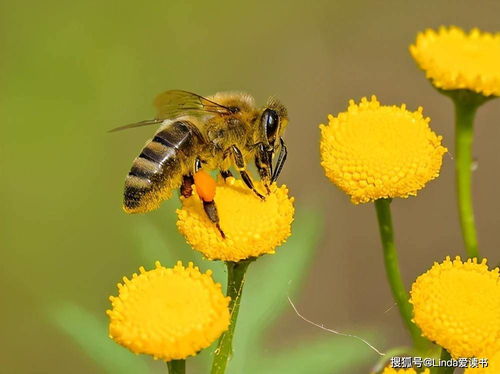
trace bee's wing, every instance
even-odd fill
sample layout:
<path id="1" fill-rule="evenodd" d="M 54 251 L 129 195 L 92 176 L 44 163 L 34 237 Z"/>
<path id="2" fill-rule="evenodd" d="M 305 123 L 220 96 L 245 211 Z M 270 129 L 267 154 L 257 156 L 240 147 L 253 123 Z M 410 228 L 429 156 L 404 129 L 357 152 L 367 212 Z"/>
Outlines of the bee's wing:
<path id="1" fill-rule="evenodd" d="M 199 95 L 189 92 L 181 90 L 170 90 L 158 95 L 153 103 L 157 109 L 157 117 L 151 120 L 147 120 L 118 127 L 108 131 L 112 132 L 160 123 L 167 119 L 171 119 L 186 115 L 201 116 L 208 113 L 217 114 L 231 114 L 230 108 L 225 107 Z"/>
<path id="2" fill-rule="evenodd" d="M 162 119 L 168 119 L 175 118 L 185 115 L 200 116 L 207 113 L 220 114 L 230 114 L 231 112 L 230 108 L 225 107 L 199 95 L 189 92 L 181 90 L 169 90 L 157 96 L 154 102 L 158 112 L 157 114 L 157 118 Z"/>
<path id="3" fill-rule="evenodd" d="M 153 124 L 157 124 L 163 122 L 163 120 L 159 119 L 154 119 L 150 120 L 146 120 L 135 123 L 133 123 L 117 127 L 110 130 L 107 132 L 114 132 L 132 128 L 140 127 L 149 125 Z"/>

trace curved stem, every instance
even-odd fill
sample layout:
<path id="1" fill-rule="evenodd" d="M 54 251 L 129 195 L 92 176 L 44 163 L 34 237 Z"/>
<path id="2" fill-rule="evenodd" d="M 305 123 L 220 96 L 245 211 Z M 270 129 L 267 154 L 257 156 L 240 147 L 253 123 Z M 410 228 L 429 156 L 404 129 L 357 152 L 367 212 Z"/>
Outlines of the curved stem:
<path id="1" fill-rule="evenodd" d="M 473 103 L 468 103 L 464 100 L 454 99 L 455 109 L 455 122 L 456 127 L 455 140 L 455 160 L 456 176 L 457 198 L 462 234 L 465 244 L 466 252 L 469 257 L 479 257 L 478 246 L 474 215 L 472 197 L 471 181 L 472 173 L 472 154 L 473 132 L 473 124 L 476 111 L 478 106 Z"/>
<path id="2" fill-rule="evenodd" d="M 173 360 L 168 362 L 167 361 L 167 365 L 169 374 L 184 374 L 185 372 L 185 360 Z"/>
<path id="3" fill-rule="evenodd" d="M 415 348 L 419 351 L 426 351 L 430 344 L 426 339 L 422 337 L 421 332 L 417 325 L 412 322 L 412 307 L 409 301 L 409 296 L 404 285 L 399 268 L 397 252 L 394 242 L 394 238 L 390 206 L 391 199 L 377 199 L 375 205 L 383 249 L 386 272 L 393 296 L 398 306 L 399 311 L 404 323 L 409 331 Z"/>
<path id="4" fill-rule="evenodd" d="M 248 265 L 254 260 L 244 260 L 246 261 L 234 262 L 226 262 L 228 272 L 227 295 L 231 297 L 231 300 L 229 304 L 230 316 L 231 314 L 229 329 L 219 338 L 218 346 L 214 354 L 214 358 L 212 366 L 211 374 L 224 374 L 229 359 L 232 354 L 232 341 L 236 325 L 240 304 L 244 283 L 244 278 Z"/>

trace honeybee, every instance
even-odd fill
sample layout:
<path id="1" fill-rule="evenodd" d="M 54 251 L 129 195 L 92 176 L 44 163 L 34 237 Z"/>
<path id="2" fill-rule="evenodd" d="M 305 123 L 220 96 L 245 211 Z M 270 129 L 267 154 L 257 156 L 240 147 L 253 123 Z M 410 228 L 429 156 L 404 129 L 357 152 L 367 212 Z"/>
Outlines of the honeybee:
<path id="1" fill-rule="evenodd" d="M 257 191 L 247 171 L 247 163 L 254 162 L 260 177 L 269 194 L 269 184 L 276 180 L 280 173 L 287 157 L 287 150 L 282 135 L 288 123 L 287 109 L 276 98 L 270 98 L 264 108 L 258 108 L 250 95 L 242 93 L 218 93 L 206 98 L 190 92 L 179 90 L 170 90 L 159 95 L 154 102 L 157 112 L 156 118 L 116 128 L 113 131 L 155 124 L 161 125 L 152 139 L 148 140 L 142 151 L 134 161 L 125 181 L 123 209 L 128 213 L 144 213 L 158 208 L 161 202 L 169 198 L 174 190 L 180 187 L 180 193 L 186 197 L 190 196 L 198 174 L 204 171 L 219 170 L 224 180 L 232 175 L 229 169 L 234 166 L 244 182 L 259 198 L 264 199 L 264 195 Z M 217 227 L 223 237 L 213 196 L 201 197 L 206 214 Z M 278 159 L 273 169 L 272 160 L 279 149 Z"/>

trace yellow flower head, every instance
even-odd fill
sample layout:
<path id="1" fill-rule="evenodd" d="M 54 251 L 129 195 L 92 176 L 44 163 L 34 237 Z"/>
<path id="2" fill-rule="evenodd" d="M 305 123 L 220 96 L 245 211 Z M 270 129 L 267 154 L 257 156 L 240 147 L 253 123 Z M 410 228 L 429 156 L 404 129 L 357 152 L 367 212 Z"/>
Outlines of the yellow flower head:
<path id="1" fill-rule="evenodd" d="M 320 125 L 321 133 L 320 151 L 322 160 L 322 165 L 328 178 L 351 197 L 354 204 L 373 201 L 380 198 L 407 197 L 415 194 L 429 181 L 437 177 L 442 163 L 442 155 L 448 150 L 441 145 L 442 137 L 435 134 L 428 126 L 430 119 L 423 117 L 421 107 L 415 112 L 406 111 L 406 106 L 382 106 L 373 95 L 370 102 L 364 97 L 358 105 L 351 99 L 347 112 L 342 112 L 336 117 L 329 115 L 329 125 Z"/>
<path id="2" fill-rule="evenodd" d="M 207 347 L 221 335 L 228 328 L 229 322 L 228 298 L 223 295 L 220 284 L 214 283 L 209 270 L 204 275 L 191 263 L 185 268 L 180 261 L 174 268 L 165 268 L 157 261 L 155 269 L 147 271 L 141 266 L 139 275 L 134 274 L 131 280 L 124 277 L 123 284 L 118 284 L 119 293 L 117 297 L 110 297 L 113 309 L 106 311 L 110 318 L 109 333 L 112 339 L 136 353 L 144 353 L 166 361 L 177 359 L 184 359 Z"/>
<path id="3" fill-rule="evenodd" d="M 500 96 L 500 33 L 494 34 L 484 32 L 474 29 L 468 34 L 456 27 L 441 27 L 438 32 L 430 29 L 418 34 L 415 44 L 410 46 L 410 52 L 417 63 L 426 73 L 427 78 L 431 79 L 436 87 L 446 90 L 467 89 L 487 96 L 491 95 Z"/>
<path id="4" fill-rule="evenodd" d="M 471 367 L 465 370 L 464 374 L 496 374 L 500 373 L 500 346 L 495 349 L 492 349 L 491 351 L 481 355 L 481 357 L 477 357 L 478 359 L 487 358 L 487 366 L 482 367 L 479 363 L 478 368 L 473 368 Z"/>
<path id="5" fill-rule="evenodd" d="M 177 226 L 188 242 L 194 249 L 204 254 L 206 258 L 213 260 L 238 261 L 252 257 L 257 257 L 266 253 L 274 253 L 276 247 L 283 243 L 289 236 L 294 213 L 293 198 L 289 197 L 286 186 L 277 187 L 276 184 L 270 185 L 271 193 L 265 196 L 265 200 L 261 200 L 240 180 L 229 178 L 225 181 L 219 180 L 216 187 L 215 200 L 220 221 L 220 225 L 226 237 L 224 240 L 216 227 L 208 218 L 194 186 L 193 195 L 188 198 L 181 197 L 182 203 L 182 209 L 177 210 L 178 218 Z M 260 181 L 254 184 L 258 190 L 265 191 L 264 187 Z"/>
<path id="6" fill-rule="evenodd" d="M 442 264 L 435 263 L 431 269 L 417 278 L 412 287 L 410 301 L 413 305 L 414 313 L 414 321 L 421 329 L 424 336 L 445 348 L 455 357 L 478 357 L 500 341 L 500 281 L 498 268 L 489 271 L 485 259 L 480 263 L 475 259 L 462 262 L 459 256 L 452 262 L 448 256 Z"/>
<path id="7" fill-rule="evenodd" d="M 400 369 L 389 367 L 385 367 L 382 373 L 383 374 L 417 374 L 417 372 L 416 370 L 412 368 L 404 369 Z M 422 371 L 421 374 L 430 374 L 430 370 L 427 368 Z"/>

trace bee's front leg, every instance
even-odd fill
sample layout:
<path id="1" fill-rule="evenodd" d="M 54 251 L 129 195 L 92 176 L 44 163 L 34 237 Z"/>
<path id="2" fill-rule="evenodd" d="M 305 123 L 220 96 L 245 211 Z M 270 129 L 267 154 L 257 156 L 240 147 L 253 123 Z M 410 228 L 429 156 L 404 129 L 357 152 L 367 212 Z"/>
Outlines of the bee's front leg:
<path id="1" fill-rule="evenodd" d="M 255 157 L 255 164 L 257 169 L 266 189 L 268 194 L 270 194 L 269 182 L 271 181 L 272 173 L 272 166 L 271 155 L 265 148 L 264 144 L 260 143 L 257 151 Z"/>
<path id="2" fill-rule="evenodd" d="M 242 153 L 235 145 L 231 145 L 231 149 L 236 167 L 240 174 L 244 182 L 260 199 L 265 200 L 265 197 L 258 192 L 255 188 L 253 182 L 250 177 L 246 170 L 245 162 Z"/>
<path id="3" fill-rule="evenodd" d="M 272 182 L 275 182 L 280 174 L 286 160 L 287 156 L 287 148 L 282 138 L 280 138 L 280 151 L 276 165 L 276 167 L 272 175 Z"/>

